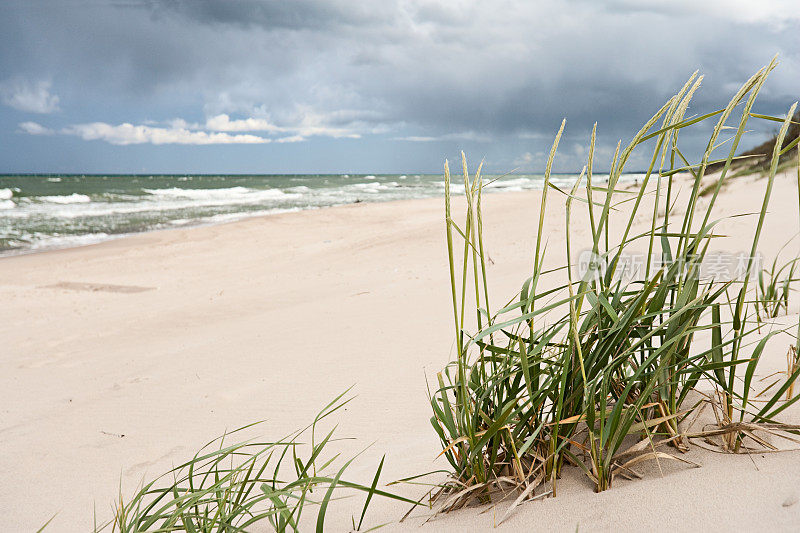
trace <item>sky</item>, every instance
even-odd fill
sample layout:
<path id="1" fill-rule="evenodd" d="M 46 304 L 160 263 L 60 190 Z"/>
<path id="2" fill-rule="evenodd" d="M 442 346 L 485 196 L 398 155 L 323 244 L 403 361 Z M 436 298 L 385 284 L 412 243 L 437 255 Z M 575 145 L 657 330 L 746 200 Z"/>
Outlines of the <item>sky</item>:
<path id="1" fill-rule="evenodd" d="M 755 111 L 781 116 L 800 95 L 800 11 L 795 0 L 554 0 L 550 1 L 410 0 L 4 0 L 0 5 L 0 172 L 95 173 L 373 173 L 440 172 L 445 158 L 455 159 L 463 149 L 473 163 L 485 157 L 487 171 L 541 171 L 562 117 L 568 121 L 554 169 L 564 172 L 581 170 L 593 122 L 598 122 L 597 169 L 608 168 L 617 140 L 627 141 L 698 68 L 705 77 L 688 113 L 702 113 L 723 107 L 743 82 L 777 53 L 781 61 L 756 103 Z M 703 127 L 681 139 L 690 153 L 704 147 Z M 762 140 L 775 126 L 758 125 L 747 144 Z M 630 164 L 644 166 L 643 158 Z"/>

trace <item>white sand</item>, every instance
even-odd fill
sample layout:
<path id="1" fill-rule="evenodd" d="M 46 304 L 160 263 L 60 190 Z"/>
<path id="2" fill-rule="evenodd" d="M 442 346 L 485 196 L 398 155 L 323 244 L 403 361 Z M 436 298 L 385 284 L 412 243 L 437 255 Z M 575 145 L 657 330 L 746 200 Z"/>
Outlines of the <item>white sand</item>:
<path id="1" fill-rule="evenodd" d="M 349 478 L 368 482 L 382 454 L 387 453 L 384 481 L 445 467 L 432 429 L 424 377 L 442 368 L 451 354 L 452 327 L 441 199 L 365 204 L 252 219 L 219 226 L 149 233 L 87 247 L 0 259 L 0 530 L 33 531 L 57 512 L 52 531 L 90 530 L 94 505 L 100 519 L 107 519 L 121 479 L 124 493 L 129 496 L 139 483 L 190 457 L 198 447 L 224 431 L 261 419 L 269 420 L 256 433 L 277 438 L 310 421 L 318 409 L 353 383 L 358 396 L 338 418 L 338 435 L 359 438 L 338 447 L 348 453 L 375 442 L 348 472 Z M 515 530 L 785 530 L 800 530 L 800 503 L 785 507 L 781 504 L 800 495 L 800 453 L 730 456 L 695 450 L 687 456 L 703 464 L 701 469 L 665 463 L 663 479 L 654 464 L 642 469 L 647 477 L 638 481 L 617 480 L 610 491 L 596 495 L 584 475 L 574 468 L 566 469 L 558 498 L 523 504 L 500 529 Z M 492 287 L 497 303 L 513 296 L 530 270 L 539 192 L 486 195 L 484 205 Z M 778 178 L 760 248 L 769 259 L 798 228 L 796 187 L 790 174 Z M 467 510 L 435 519 L 422 530 L 486 531 L 504 511 L 502 504 L 496 511 Z M 759 210 L 765 181 L 744 180 L 722 193 L 720 215 Z M 556 208 L 548 218 L 550 262 L 563 263 L 563 214 Z M 751 218 L 726 224 L 728 251 L 749 250 Z M 327 523 L 334 532 L 345 529 L 362 504 L 360 499 L 337 503 Z M 369 525 L 398 520 L 408 506 L 376 500 L 368 514 Z M 782 368 L 788 339 L 771 343 L 767 368 Z M 386 528 L 416 530 L 420 518 Z M 406 486 L 404 494 L 418 497 L 424 490 Z M 787 421 L 800 422 L 796 408 L 787 413 Z"/>

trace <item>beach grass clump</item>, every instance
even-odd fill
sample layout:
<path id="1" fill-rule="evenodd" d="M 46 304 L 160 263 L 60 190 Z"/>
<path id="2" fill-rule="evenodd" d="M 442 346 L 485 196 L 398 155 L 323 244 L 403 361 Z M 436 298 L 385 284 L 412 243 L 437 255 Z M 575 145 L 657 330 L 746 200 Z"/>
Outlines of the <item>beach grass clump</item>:
<path id="1" fill-rule="evenodd" d="M 329 454 L 328 449 L 335 441 L 333 429 L 320 440 L 316 436 L 316 425 L 351 401 L 342 394 L 325 407 L 308 427 L 275 441 L 251 441 L 227 443 L 235 434 L 253 426 L 245 426 L 210 442 L 187 461 L 145 485 L 129 499 L 120 498 L 114 509 L 114 517 L 109 523 L 94 529 L 127 532 L 220 532 L 273 530 L 277 532 L 295 532 L 315 526 L 317 531 L 323 531 L 329 506 L 336 500 L 363 492 L 364 501 L 360 515 L 352 518 L 352 530 L 361 531 L 368 508 L 374 497 L 384 497 L 414 504 L 412 500 L 379 489 L 378 484 L 383 464 L 382 459 L 369 486 L 344 479 L 344 472 L 357 456 L 342 461 L 339 454 Z M 339 495 L 343 491 L 350 491 L 346 496 Z M 300 439 L 311 439 L 308 444 Z"/>
<path id="2" fill-rule="evenodd" d="M 597 184 L 593 175 L 596 126 L 590 135 L 587 164 L 569 192 L 556 187 L 549 179 L 565 123 L 557 133 L 546 164 L 540 205 L 530 218 L 538 220 L 531 272 L 514 299 L 494 309 L 490 306 L 481 203 L 484 184 L 480 165 L 473 175 L 461 153 L 467 215 L 458 223 L 453 214 L 448 161 L 444 166 L 446 235 L 455 333 L 455 359 L 437 375 L 437 387 L 430 393 L 433 426 L 454 474 L 435 496 L 440 510 L 448 511 L 475 501 L 488 502 L 499 492 L 505 497 L 516 489 L 517 498 L 509 511 L 526 499 L 557 493 L 557 481 L 565 464 L 580 467 L 600 492 L 611 487 L 616 476 L 638 477 L 633 465 L 643 461 L 668 459 L 692 463 L 680 455 L 696 439 L 723 439 L 717 446 L 732 453 L 766 444 L 753 431 L 797 432 L 797 427 L 779 423 L 775 417 L 799 399 L 792 392 L 800 371 L 789 371 L 784 381 L 755 400 L 750 393 L 760 356 L 774 332 L 757 340 L 752 308 L 759 305 L 749 284 L 780 158 L 798 143 L 783 143 L 797 104 L 783 118 L 758 115 L 752 111 L 757 95 L 776 64 L 775 59 L 748 80 L 724 108 L 701 116 L 686 117 L 689 105 L 703 78 L 696 73 L 636 134 L 627 146 L 617 145 L 606 183 Z M 713 209 L 752 117 L 780 122 L 767 179 L 762 188 L 758 215 L 743 275 L 726 279 L 704 272 L 704 262 L 717 236 Z M 564 266 L 547 269 L 545 222 L 553 194 L 563 200 Z M 700 162 L 690 163 L 679 146 L 679 133 L 707 120 L 715 122 Z M 644 176 L 632 191 L 619 182 L 635 149 L 652 148 Z M 582 269 L 575 257 L 573 218 L 576 208 L 587 209 L 588 264 Z M 719 414 L 716 427 L 690 433 L 689 424 L 709 402 Z M 631 272 L 626 263 L 626 254 L 647 250 L 642 267 Z M 720 169 L 710 186 L 700 187 L 711 164 Z M 679 191 L 678 174 L 688 175 L 690 191 Z M 716 389 L 716 395 L 701 393 L 700 384 Z M 723 131 L 733 131 L 726 143 L 720 141 Z M 710 346 L 697 341 L 711 333 Z M 714 158 L 721 145 L 727 152 Z"/>

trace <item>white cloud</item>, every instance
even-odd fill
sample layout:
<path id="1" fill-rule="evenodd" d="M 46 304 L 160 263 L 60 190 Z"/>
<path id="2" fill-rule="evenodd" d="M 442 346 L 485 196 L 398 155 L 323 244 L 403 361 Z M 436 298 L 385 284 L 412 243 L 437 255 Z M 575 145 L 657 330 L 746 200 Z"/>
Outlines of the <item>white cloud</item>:
<path id="1" fill-rule="evenodd" d="M 436 136 L 412 136 L 396 137 L 392 140 L 415 142 L 427 142 L 442 141 L 459 140 L 479 142 L 489 142 L 492 140 L 489 136 L 470 131 L 464 131 L 466 132 L 452 133 Z"/>
<path id="2" fill-rule="evenodd" d="M 440 140 L 439 138 L 430 136 L 408 136 L 404 137 L 398 137 L 394 138 L 394 140 L 414 142 L 431 142 L 435 141 Z"/>
<path id="3" fill-rule="evenodd" d="M 222 132 L 193 131 L 185 128 L 177 127 L 166 128 L 143 125 L 135 125 L 128 123 L 113 125 L 101 122 L 93 123 L 72 125 L 61 130 L 61 133 L 78 136 L 85 140 L 102 140 L 114 145 L 143 144 L 147 143 L 159 145 L 164 144 L 204 145 L 217 144 L 259 144 L 268 143 L 272 140 L 258 136 L 243 134 L 233 135 Z"/>
<path id="4" fill-rule="evenodd" d="M 361 138 L 359 131 L 364 131 L 366 125 L 357 117 L 346 111 L 333 111 L 329 112 L 319 111 L 307 105 L 298 105 L 281 120 L 282 131 L 288 131 L 303 137 L 322 136 L 337 138 Z"/>
<path id="5" fill-rule="evenodd" d="M 55 132 L 51 129 L 34 122 L 29 121 L 27 122 L 23 122 L 18 125 L 21 130 L 26 133 L 33 135 L 51 135 Z"/>
<path id="6" fill-rule="evenodd" d="M 221 92 L 211 101 L 207 101 L 204 107 L 206 118 L 204 129 L 219 131 L 261 131 L 271 133 L 288 133 L 305 137 L 320 136 L 336 138 L 359 138 L 364 134 L 382 133 L 387 130 L 387 125 L 382 122 L 382 113 L 348 106 L 347 98 L 338 98 L 332 107 L 295 101 L 280 103 L 274 101 L 268 104 L 256 99 L 265 97 L 263 93 L 253 98 L 243 96 L 235 97 L 227 92 Z"/>
<path id="7" fill-rule="evenodd" d="M 202 126 L 198 124 L 190 123 L 183 119 L 179 118 L 176 118 L 165 122 L 169 129 L 186 129 L 197 130 L 202 129 Z M 145 120 L 145 124 L 148 125 L 156 126 L 159 124 L 156 122 L 149 124 Z"/>
<path id="8" fill-rule="evenodd" d="M 349 123 L 346 127 L 340 126 L 332 126 L 333 119 L 338 118 L 333 114 L 319 113 L 305 107 L 301 107 L 282 121 L 284 125 L 278 125 L 266 118 L 260 117 L 251 117 L 240 119 L 232 119 L 228 114 L 223 113 L 207 118 L 205 125 L 205 129 L 212 131 L 230 132 L 261 131 L 271 133 L 290 133 L 290 136 L 275 140 L 279 142 L 298 142 L 312 136 L 324 136 L 336 138 L 360 138 L 357 128 L 361 124 Z"/>
<path id="9" fill-rule="evenodd" d="M 158 122 L 150 121 L 137 125 L 126 123 L 115 125 L 102 122 L 97 122 L 71 125 L 56 131 L 35 122 L 24 122 L 19 124 L 20 130 L 31 135 L 50 135 L 56 133 L 76 136 L 86 140 L 100 140 L 116 145 L 145 144 L 178 144 L 191 145 L 236 144 L 292 143 L 305 141 L 307 135 L 321 134 L 326 128 L 283 128 L 273 127 L 273 131 L 285 131 L 291 134 L 281 137 L 266 137 L 250 134 L 234 134 L 218 130 L 226 127 L 231 131 L 250 131 L 249 128 L 258 129 L 256 119 L 231 120 L 226 114 L 209 118 L 206 125 L 209 131 L 204 131 L 202 125 L 188 122 L 179 118 L 164 122 L 165 126 L 157 126 Z M 354 136 L 354 134 L 342 134 L 337 130 L 327 132 L 333 136 Z M 305 134 L 291 133 L 300 129 Z"/>
<path id="10" fill-rule="evenodd" d="M 23 79 L 17 78 L 0 83 L 0 99 L 2 99 L 3 103 L 15 109 L 22 111 L 45 114 L 54 112 L 58 110 L 59 97 L 50 93 L 51 82 L 47 81 L 41 81 L 34 83 Z"/>
<path id="11" fill-rule="evenodd" d="M 272 132 L 283 131 L 283 129 L 262 118 L 251 118 L 231 120 L 229 115 L 223 113 L 206 119 L 206 126 L 207 130 L 230 132 L 255 131 L 265 131 Z"/>
<path id="12" fill-rule="evenodd" d="M 276 142 L 281 143 L 286 143 L 301 142 L 306 140 L 306 138 L 300 135 L 294 135 L 282 138 L 276 140 Z"/>

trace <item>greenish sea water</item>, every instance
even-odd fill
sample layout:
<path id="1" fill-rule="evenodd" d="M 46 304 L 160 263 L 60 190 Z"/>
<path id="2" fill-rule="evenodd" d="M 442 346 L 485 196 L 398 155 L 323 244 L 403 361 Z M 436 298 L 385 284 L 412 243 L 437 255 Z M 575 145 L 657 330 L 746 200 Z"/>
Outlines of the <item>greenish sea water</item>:
<path id="1" fill-rule="evenodd" d="M 325 175 L 0 175 L 0 255 L 54 248 L 84 245 L 136 232 L 193 225 L 217 223 L 252 216 L 298 210 L 320 208 L 356 202 L 375 202 L 441 196 L 444 192 L 443 176 L 428 174 L 391 175 L 387 174 L 365 175 L 331 174 Z M 508 176 L 488 185 L 488 192 L 511 191 L 542 188 L 542 176 L 526 174 Z M 554 176 L 554 183 L 566 186 L 574 182 L 575 175 Z M 636 175 L 626 175 L 625 179 L 634 179 Z M 455 184 L 452 191 L 457 192 L 460 187 Z"/>

